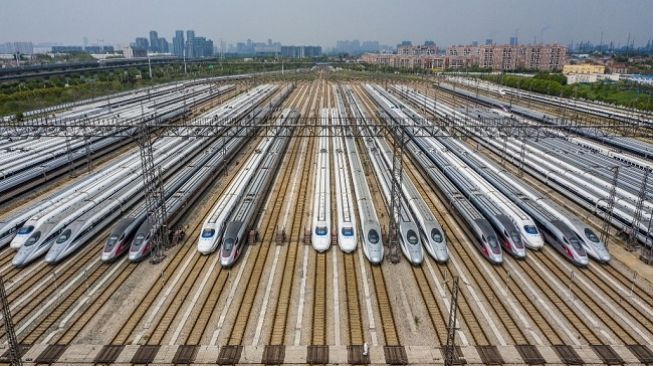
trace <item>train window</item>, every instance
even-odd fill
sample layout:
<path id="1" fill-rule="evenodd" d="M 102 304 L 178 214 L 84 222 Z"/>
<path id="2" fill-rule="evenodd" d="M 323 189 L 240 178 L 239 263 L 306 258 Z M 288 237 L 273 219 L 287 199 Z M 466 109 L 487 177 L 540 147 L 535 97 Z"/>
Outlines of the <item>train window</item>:
<path id="1" fill-rule="evenodd" d="M 57 244 L 60 244 L 65 242 L 69 239 L 71 232 L 71 230 L 70 229 L 66 229 L 61 235 L 59 235 L 56 241 Z"/>
<path id="2" fill-rule="evenodd" d="M 586 237 L 591 241 L 595 243 L 598 243 L 600 240 L 597 236 L 591 229 L 587 228 L 584 231 Z"/>
<path id="3" fill-rule="evenodd" d="M 41 233 L 40 231 L 37 231 L 28 238 L 24 245 L 26 246 L 30 246 L 37 242 L 40 239 Z"/>
<path id="4" fill-rule="evenodd" d="M 574 238 L 570 238 L 569 241 L 574 249 L 577 251 L 580 251 L 581 249 L 580 243 L 578 239 Z"/>
<path id="5" fill-rule="evenodd" d="M 418 244 L 418 237 L 416 233 L 412 230 L 409 230 L 407 233 L 407 239 L 409 243 L 413 245 Z"/>
<path id="6" fill-rule="evenodd" d="M 488 243 L 491 248 L 494 249 L 498 248 L 498 244 L 497 240 L 495 236 L 489 236 L 487 240 Z"/>
<path id="7" fill-rule="evenodd" d="M 512 240 L 518 248 L 520 248 L 522 247 L 522 243 L 521 238 L 518 232 L 514 231 L 513 231 L 510 236 Z"/>
<path id="8" fill-rule="evenodd" d="M 112 236 L 110 236 L 107 241 L 106 251 L 111 251 L 118 241 L 118 237 L 114 235 Z"/>
<path id="9" fill-rule="evenodd" d="M 434 229 L 431 230 L 431 238 L 436 242 L 442 242 L 443 238 L 442 233 L 438 230 L 434 228 Z"/>
<path id="10" fill-rule="evenodd" d="M 226 238 L 224 242 L 224 249 L 225 251 L 229 251 L 233 248 L 234 244 L 234 239 L 232 238 Z"/>
<path id="11" fill-rule="evenodd" d="M 325 226 L 318 226 L 315 231 L 316 235 L 321 236 L 327 235 L 327 227 Z"/>
<path id="12" fill-rule="evenodd" d="M 342 234 L 345 236 L 353 236 L 354 233 L 353 228 L 345 227 L 347 228 L 342 228 Z"/>
<path id="13" fill-rule="evenodd" d="M 141 233 L 140 235 L 136 236 L 135 240 L 134 238 L 133 246 L 136 248 L 138 248 L 143 242 L 145 238 L 144 237 Z"/>
<path id="14" fill-rule="evenodd" d="M 538 231 L 536 226 L 532 225 L 525 225 L 524 228 L 525 232 L 529 234 L 534 235 L 538 234 Z"/>
<path id="15" fill-rule="evenodd" d="M 368 233 L 368 241 L 373 244 L 375 244 L 379 242 L 379 236 L 377 232 L 378 231 L 371 229 Z"/>
<path id="16" fill-rule="evenodd" d="M 215 230 L 213 229 L 204 229 L 202 233 L 202 238 L 211 238 L 215 234 Z"/>
<path id="17" fill-rule="evenodd" d="M 34 227 L 35 226 L 30 225 L 29 226 L 25 226 L 21 227 L 17 234 L 20 235 L 25 235 L 29 234 L 33 231 Z"/>

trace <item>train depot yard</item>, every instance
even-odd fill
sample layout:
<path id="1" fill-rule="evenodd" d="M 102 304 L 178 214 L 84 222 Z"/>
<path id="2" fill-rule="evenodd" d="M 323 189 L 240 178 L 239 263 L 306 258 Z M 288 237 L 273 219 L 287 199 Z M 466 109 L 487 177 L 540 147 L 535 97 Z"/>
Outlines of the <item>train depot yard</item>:
<path id="1" fill-rule="evenodd" d="M 420 77 L 359 73 L 322 66 L 282 73 L 266 72 L 174 82 L 25 113 L 22 118 L 4 117 L 0 125 L 0 269 L 4 316 L 0 361 L 60 365 L 115 364 L 653 364 L 653 176 L 653 115 L 648 112 L 539 94 L 461 76 Z"/>

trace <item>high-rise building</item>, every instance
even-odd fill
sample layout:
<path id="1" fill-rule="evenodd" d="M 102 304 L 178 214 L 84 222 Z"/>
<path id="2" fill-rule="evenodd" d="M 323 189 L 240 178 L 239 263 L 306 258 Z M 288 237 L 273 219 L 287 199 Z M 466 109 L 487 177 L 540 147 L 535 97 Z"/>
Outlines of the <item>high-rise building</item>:
<path id="1" fill-rule="evenodd" d="M 134 48 L 140 50 L 146 50 L 146 52 L 149 48 L 149 43 L 147 38 L 141 37 L 137 37 L 135 40 L 134 44 Z"/>
<path id="2" fill-rule="evenodd" d="M 195 42 L 194 40 L 195 36 L 195 32 L 192 30 L 187 30 L 186 35 L 186 56 L 187 58 L 191 58 L 196 57 L 194 52 L 194 48 L 193 47 Z"/>
<path id="3" fill-rule="evenodd" d="M 296 58 L 313 57 L 318 57 L 322 55 L 322 50 L 321 46 L 281 46 L 281 53 L 282 57 Z"/>
<path id="4" fill-rule="evenodd" d="M 489 38 L 485 40 L 485 45 L 493 45 L 493 40 L 490 38 Z"/>
<path id="5" fill-rule="evenodd" d="M 510 37 L 510 45 L 513 46 L 517 46 L 518 44 L 518 39 L 515 35 L 514 37 Z"/>
<path id="6" fill-rule="evenodd" d="M 159 50 L 158 33 L 153 30 L 149 32 L 150 51 L 155 52 L 159 52 Z"/>
<path id="7" fill-rule="evenodd" d="M 177 30 L 175 33 L 175 37 L 173 37 L 173 53 L 176 57 L 181 58 L 185 57 L 184 56 L 184 51 L 185 45 L 184 38 L 184 34 L 183 30 Z"/>
<path id="8" fill-rule="evenodd" d="M 0 45 L 0 53 L 11 54 L 15 53 L 26 54 L 34 54 L 34 45 L 30 42 L 8 42 Z"/>
<path id="9" fill-rule="evenodd" d="M 166 38 L 162 37 L 161 37 L 157 39 L 157 44 L 158 46 L 157 51 L 160 53 L 168 53 L 169 51 L 169 47 Z"/>

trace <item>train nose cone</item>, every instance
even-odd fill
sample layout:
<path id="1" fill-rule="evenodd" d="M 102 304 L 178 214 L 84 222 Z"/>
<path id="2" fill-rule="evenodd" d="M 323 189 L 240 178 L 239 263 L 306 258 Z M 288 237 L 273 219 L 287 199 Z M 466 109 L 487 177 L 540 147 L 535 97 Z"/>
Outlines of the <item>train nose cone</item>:
<path id="1" fill-rule="evenodd" d="M 412 264 L 419 265 L 423 263 L 424 257 L 422 253 L 420 252 L 416 253 L 415 252 L 412 256 L 411 261 Z"/>
<path id="2" fill-rule="evenodd" d="M 24 264 L 24 259 L 20 256 L 16 255 L 12 260 L 12 265 L 16 267 L 22 267 Z"/>
<path id="3" fill-rule="evenodd" d="M 221 257 L 220 260 L 221 266 L 226 267 L 230 267 L 233 263 L 231 257 Z"/>
<path id="4" fill-rule="evenodd" d="M 445 263 L 448 261 L 449 257 L 448 250 L 445 248 L 441 248 L 436 250 L 437 257 L 437 261 L 441 263 Z"/>
<path id="5" fill-rule="evenodd" d="M 113 260 L 113 253 L 111 252 L 104 252 L 104 250 L 101 254 L 101 260 L 104 262 L 109 262 Z"/>
<path id="6" fill-rule="evenodd" d="M 135 262 L 140 260 L 141 258 L 140 252 L 137 251 L 133 252 L 130 251 L 128 255 L 128 259 L 131 261 Z"/>
<path id="7" fill-rule="evenodd" d="M 198 244 L 198 251 L 202 254 L 206 255 L 211 254 L 214 250 L 213 246 L 213 242 L 208 240 L 200 240 Z"/>
<path id="8" fill-rule="evenodd" d="M 56 263 L 57 261 L 57 259 L 61 250 L 55 247 L 47 253 L 45 257 L 45 261 L 48 263 Z"/>
<path id="9" fill-rule="evenodd" d="M 491 257 L 490 257 L 493 264 L 502 264 L 503 260 L 503 258 L 501 254 L 493 254 L 495 255 L 491 255 Z"/>

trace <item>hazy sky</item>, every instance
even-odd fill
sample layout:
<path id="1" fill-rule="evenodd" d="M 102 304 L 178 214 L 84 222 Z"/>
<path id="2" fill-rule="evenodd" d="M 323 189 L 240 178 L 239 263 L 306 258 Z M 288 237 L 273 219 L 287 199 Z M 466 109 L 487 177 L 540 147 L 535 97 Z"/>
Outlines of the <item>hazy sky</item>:
<path id="1" fill-rule="evenodd" d="M 194 29 L 196 34 L 231 43 L 249 38 L 259 42 L 271 38 L 286 44 L 317 44 L 331 48 L 340 39 L 378 40 L 383 44 L 393 45 L 404 39 L 420 42 L 429 39 L 441 45 L 464 43 L 491 38 L 498 43 L 506 43 L 517 29 L 520 43 L 532 42 L 543 31 L 545 42 L 558 42 L 566 44 L 572 41 L 589 40 L 598 43 L 602 31 L 605 41 L 625 44 L 629 32 L 638 45 L 653 37 L 653 0 L 373 0 L 231 0 L 4 0 L 0 0 L 0 42 L 10 41 L 57 42 L 80 45 L 85 35 L 91 44 L 101 39 L 108 44 L 127 44 L 138 36 L 147 36 L 148 30 L 155 29 L 170 42 L 175 29 Z"/>

